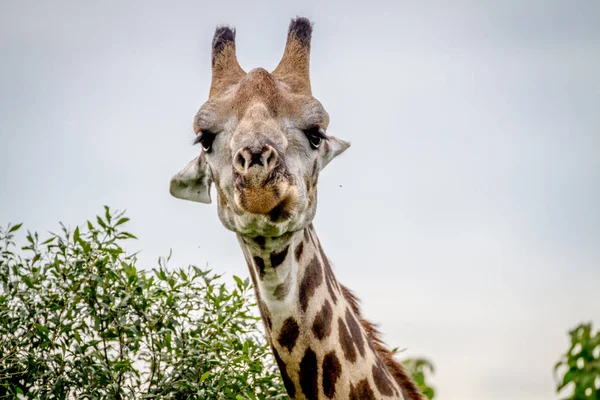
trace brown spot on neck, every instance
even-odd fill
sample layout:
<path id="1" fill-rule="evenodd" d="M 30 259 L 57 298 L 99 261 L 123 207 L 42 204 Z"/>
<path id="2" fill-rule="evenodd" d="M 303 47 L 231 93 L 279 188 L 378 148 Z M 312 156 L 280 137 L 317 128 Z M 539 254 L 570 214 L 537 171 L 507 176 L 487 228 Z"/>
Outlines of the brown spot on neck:
<path id="1" fill-rule="evenodd" d="M 316 256 L 315 255 L 306 267 L 299 289 L 299 300 L 302 311 L 306 312 L 310 298 L 312 297 L 317 289 L 321 284 L 323 280 L 323 275 L 321 266 Z"/>
<path id="2" fill-rule="evenodd" d="M 302 391 L 308 400 L 318 400 L 318 376 L 317 357 L 314 351 L 309 347 L 306 351 L 300 363 L 299 376 L 299 380 Z"/>
<path id="3" fill-rule="evenodd" d="M 382 395 L 391 396 L 395 393 L 394 386 L 386 373 L 384 364 L 378 356 L 377 360 L 377 364 L 372 366 L 372 373 L 374 382 L 377 388 Z"/>
<path id="4" fill-rule="evenodd" d="M 340 344 L 344 354 L 345 358 L 351 363 L 355 363 L 357 359 L 357 355 L 355 347 L 351 336 L 345 324 L 344 320 L 340 317 L 338 320 L 338 324 L 339 336 Z"/>
<path id="5" fill-rule="evenodd" d="M 264 260 L 261 258 L 257 256 L 253 257 L 254 264 L 256 268 L 258 273 L 261 280 L 264 279 L 265 271 L 265 267 Z"/>
<path id="6" fill-rule="evenodd" d="M 255 244 L 256 243 L 258 247 L 259 245 L 259 248 L 264 249 L 266 241 L 266 238 L 263 236 L 257 236 L 253 238 Z"/>
<path id="7" fill-rule="evenodd" d="M 283 263 L 288 253 L 289 247 L 290 246 L 286 246 L 284 249 L 279 252 L 275 252 L 270 255 L 270 259 L 271 265 L 272 268 L 276 268 Z"/>
<path id="8" fill-rule="evenodd" d="M 322 368 L 323 372 L 323 390 L 325 395 L 329 398 L 334 398 L 336 391 L 336 384 L 341 374 L 342 370 L 342 366 L 334 350 L 325 355 Z"/>
<path id="9" fill-rule="evenodd" d="M 351 384 L 350 393 L 350 400 L 374 400 L 376 399 L 367 379 L 364 379 L 357 383 L 359 384 L 355 387 Z"/>
<path id="10" fill-rule="evenodd" d="M 288 317 L 284 322 L 281 329 L 278 340 L 279 344 L 283 347 L 288 349 L 289 353 L 293 350 L 299 335 L 299 327 L 297 321 L 292 317 Z"/>
<path id="11" fill-rule="evenodd" d="M 304 246 L 303 242 L 300 242 L 297 246 L 295 250 L 295 257 L 297 261 L 300 261 L 301 257 L 303 252 Z"/>
<path id="12" fill-rule="evenodd" d="M 293 399 L 296 393 L 296 389 L 294 383 L 291 379 L 288 374 L 287 369 L 285 364 L 274 347 L 271 347 L 277 364 L 281 374 L 284 385 L 289 396 Z"/>
<path id="13" fill-rule="evenodd" d="M 313 323 L 312 330 L 313 333 L 317 339 L 321 340 L 329 336 L 331 332 L 333 311 L 331 305 L 327 299 L 323 306 L 316 316 Z"/>
<path id="14" fill-rule="evenodd" d="M 289 292 L 290 288 L 290 282 L 287 280 L 277 285 L 273 292 L 275 299 L 280 300 L 284 300 L 287 296 Z"/>
<path id="15" fill-rule="evenodd" d="M 359 325 L 349 308 L 348 310 L 347 308 L 345 318 L 346 316 L 346 322 L 351 334 L 355 344 L 361 355 L 363 358 L 365 355 L 365 345 L 362 333 Z"/>

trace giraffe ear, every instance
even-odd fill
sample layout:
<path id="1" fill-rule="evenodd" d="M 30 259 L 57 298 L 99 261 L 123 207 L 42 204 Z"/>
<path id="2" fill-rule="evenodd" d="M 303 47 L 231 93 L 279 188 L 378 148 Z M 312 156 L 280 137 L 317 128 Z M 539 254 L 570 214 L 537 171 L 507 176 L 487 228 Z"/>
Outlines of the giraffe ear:
<path id="1" fill-rule="evenodd" d="M 212 181 L 208 172 L 208 166 L 205 160 L 204 152 L 199 157 L 194 159 L 189 163 L 170 180 L 170 194 L 177 198 L 208 204 L 211 203 L 210 190 Z"/>
<path id="2" fill-rule="evenodd" d="M 345 141 L 329 135 L 320 148 L 321 166 L 321 170 L 332 160 L 337 156 L 342 153 L 352 145 L 349 141 Z"/>

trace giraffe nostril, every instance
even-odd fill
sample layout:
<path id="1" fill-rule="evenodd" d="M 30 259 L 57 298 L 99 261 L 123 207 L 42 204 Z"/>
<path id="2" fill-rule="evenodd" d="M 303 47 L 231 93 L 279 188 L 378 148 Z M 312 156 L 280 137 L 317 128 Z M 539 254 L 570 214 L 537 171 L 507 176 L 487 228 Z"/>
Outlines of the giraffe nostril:
<path id="1" fill-rule="evenodd" d="M 247 163 L 246 156 L 243 150 L 241 150 L 237 152 L 237 153 L 234 157 L 234 167 L 238 172 L 243 173 L 244 173 L 247 167 Z"/>
<path id="2" fill-rule="evenodd" d="M 276 150 L 270 146 L 267 146 L 267 147 L 264 151 L 263 155 L 264 165 L 266 169 L 270 171 L 274 168 L 277 163 L 278 157 Z"/>

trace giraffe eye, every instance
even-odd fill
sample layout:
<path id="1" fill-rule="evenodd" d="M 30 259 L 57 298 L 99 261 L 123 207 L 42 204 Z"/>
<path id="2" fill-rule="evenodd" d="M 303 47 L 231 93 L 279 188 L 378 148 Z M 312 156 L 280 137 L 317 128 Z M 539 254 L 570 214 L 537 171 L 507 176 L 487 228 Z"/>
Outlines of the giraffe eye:
<path id="1" fill-rule="evenodd" d="M 322 128 L 318 127 L 319 126 L 315 126 L 304 130 L 304 132 L 310 144 L 313 149 L 318 149 L 322 142 L 322 140 L 326 138 L 325 134 Z"/>
<path id="2" fill-rule="evenodd" d="M 212 148 L 213 143 L 216 137 L 216 134 L 212 132 L 208 131 L 201 131 L 196 137 L 194 141 L 194 145 L 200 143 L 202 147 L 205 152 L 209 152 Z"/>

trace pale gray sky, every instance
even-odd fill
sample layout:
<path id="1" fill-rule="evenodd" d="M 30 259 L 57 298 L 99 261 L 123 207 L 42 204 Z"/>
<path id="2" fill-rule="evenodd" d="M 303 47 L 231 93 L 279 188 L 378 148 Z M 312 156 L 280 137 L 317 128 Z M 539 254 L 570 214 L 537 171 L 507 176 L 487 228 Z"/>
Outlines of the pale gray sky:
<path id="1" fill-rule="evenodd" d="M 272 69 L 280 59 L 290 18 L 300 14 L 315 21 L 312 56 L 312 89 L 331 114 L 330 133 L 353 142 L 351 149 L 325 169 L 320 182 L 319 209 L 315 224 L 340 281 L 358 292 L 368 318 L 379 322 L 390 345 L 408 348 L 408 354 L 430 356 L 437 366 L 435 381 L 440 400 L 536 400 L 556 398 L 551 368 L 568 345 L 566 331 L 581 321 L 600 323 L 600 11 L 599 1 L 487 1 L 409 2 L 237 1 L 233 2 L 81 1 L 1 1 L 0 7 L 0 224 L 23 221 L 31 230 L 54 230 L 59 220 L 72 226 L 96 215 L 104 204 L 128 210 L 131 230 L 141 238 L 130 249 L 142 249 L 141 260 L 148 268 L 172 247 L 176 263 L 206 265 L 229 275 L 248 273 L 234 235 L 219 224 L 215 207 L 174 200 L 168 193 L 168 179 L 198 152 L 190 146 L 192 116 L 207 97 L 210 78 L 210 44 L 215 25 L 226 23 L 237 27 L 238 58 L 246 70 L 259 66 Z"/>

